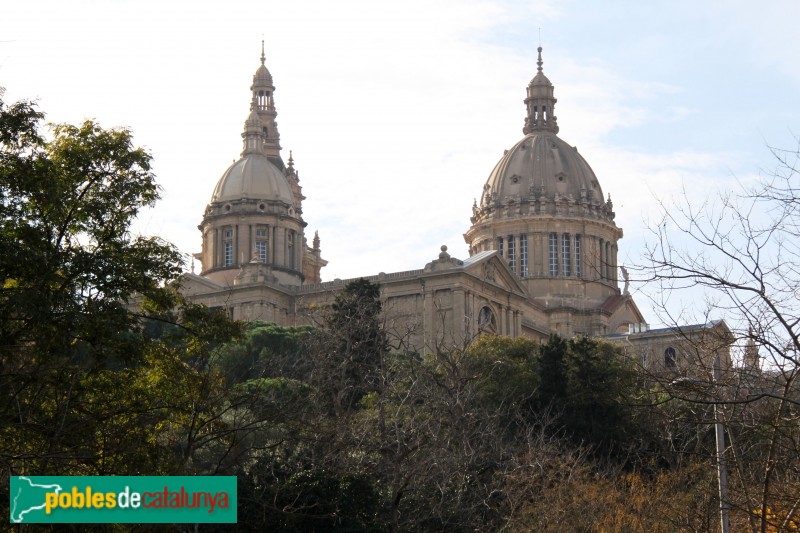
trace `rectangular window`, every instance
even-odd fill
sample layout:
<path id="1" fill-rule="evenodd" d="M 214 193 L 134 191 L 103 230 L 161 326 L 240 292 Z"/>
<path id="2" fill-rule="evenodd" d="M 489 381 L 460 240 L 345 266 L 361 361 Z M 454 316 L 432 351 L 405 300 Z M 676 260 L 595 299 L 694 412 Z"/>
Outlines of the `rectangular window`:
<path id="1" fill-rule="evenodd" d="M 258 260 L 265 263 L 267 262 L 267 241 L 263 240 L 257 240 L 255 244 L 258 256 Z"/>
<path id="2" fill-rule="evenodd" d="M 582 275 L 581 264 L 581 239 L 580 235 L 575 235 L 574 242 L 575 240 L 575 274 L 579 279 Z"/>
<path id="3" fill-rule="evenodd" d="M 265 238 L 267 235 L 267 230 L 264 228 L 257 228 L 256 231 L 256 237 Z"/>
<path id="4" fill-rule="evenodd" d="M 508 238 L 508 262 L 511 270 L 516 273 L 516 256 L 515 239 L 513 235 L 509 235 Z"/>
<path id="5" fill-rule="evenodd" d="M 233 231 L 231 230 L 225 230 L 224 234 L 225 238 L 232 238 L 233 236 Z"/>
<path id="6" fill-rule="evenodd" d="M 549 268 L 551 277 L 556 277 L 558 274 L 558 249 L 557 233 L 550 233 L 549 238 Z"/>
<path id="7" fill-rule="evenodd" d="M 569 234 L 562 234 L 562 265 L 563 275 L 566 277 L 571 276 L 571 255 L 570 238 Z"/>
<path id="8" fill-rule="evenodd" d="M 233 263 L 233 245 L 232 241 L 224 241 L 224 266 L 231 266 Z"/>
<path id="9" fill-rule="evenodd" d="M 528 254 L 527 235 L 522 234 L 524 235 L 520 235 L 519 241 L 520 247 L 520 274 L 523 278 L 528 276 Z"/>
<path id="10" fill-rule="evenodd" d="M 504 251 L 503 240 L 502 238 L 498 238 L 498 248 L 499 254 L 502 258 L 504 255 Z"/>

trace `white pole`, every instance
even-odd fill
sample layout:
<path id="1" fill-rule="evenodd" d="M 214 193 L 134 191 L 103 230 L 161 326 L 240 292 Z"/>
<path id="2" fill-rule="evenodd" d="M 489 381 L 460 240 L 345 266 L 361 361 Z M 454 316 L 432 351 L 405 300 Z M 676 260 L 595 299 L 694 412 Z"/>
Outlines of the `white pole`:
<path id="1" fill-rule="evenodd" d="M 716 453 L 718 473 L 721 531 L 723 533 L 730 533 L 729 514 L 729 504 L 727 500 L 727 471 L 725 458 L 724 454 L 725 448 L 724 427 L 722 423 L 722 419 L 721 406 L 715 402 L 714 407 L 716 442 Z M 720 358 L 718 353 L 714 360 L 713 375 L 716 392 L 718 388 L 721 379 Z"/>

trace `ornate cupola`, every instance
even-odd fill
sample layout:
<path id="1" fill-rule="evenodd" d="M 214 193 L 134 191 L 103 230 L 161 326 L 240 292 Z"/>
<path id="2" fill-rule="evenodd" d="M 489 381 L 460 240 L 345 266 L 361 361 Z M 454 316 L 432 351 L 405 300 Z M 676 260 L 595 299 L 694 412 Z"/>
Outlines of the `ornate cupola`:
<path id="1" fill-rule="evenodd" d="M 261 63 L 254 76 L 251 88 L 252 95 L 251 110 L 255 112 L 260 120 L 261 127 L 264 134 L 264 152 L 272 162 L 282 170 L 285 168 L 280 157 L 280 137 L 278 129 L 277 116 L 274 99 L 275 88 L 271 74 L 265 65 L 264 43 L 262 40 L 262 51 L 260 59 Z"/>
<path id="2" fill-rule="evenodd" d="M 526 135 L 538 131 L 549 131 L 553 133 L 558 133 L 557 117 L 555 115 L 555 105 L 557 100 L 554 96 L 554 88 L 551 81 L 543 74 L 542 47 L 538 47 L 537 73 L 527 87 L 527 97 L 524 101 L 527 108 L 527 114 L 523 131 Z"/>
<path id="3" fill-rule="evenodd" d="M 567 333 L 603 334 L 606 326 L 599 317 L 604 302 L 619 293 L 617 282 L 617 242 L 623 234 L 614 221 L 613 204 L 605 199 L 599 182 L 592 169 L 576 148 L 560 138 L 555 109 L 554 86 L 543 72 L 541 46 L 538 50 L 537 73 L 528 85 L 524 101 L 527 113 L 523 130 L 525 136 L 504 153 L 484 184 L 480 199 L 473 206 L 472 227 L 464 234 L 471 256 L 489 250 L 497 250 L 527 287 L 532 300 L 550 313 L 553 322 L 548 325 L 552 330 Z M 563 328 L 558 309 L 576 309 L 583 318 L 581 324 Z"/>
<path id="4" fill-rule="evenodd" d="M 243 147 L 240 158 L 227 169 L 217 183 L 199 228 L 202 232 L 203 243 L 201 275 L 224 285 L 247 283 L 259 279 L 287 286 L 300 285 L 305 281 L 318 282 L 320 270 L 327 262 L 321 258 L 318 244 L 314 249 L 307 246 L 304 231 L 306 224 L 302 217 L 302 195 L 298 175 L 291 158 L 289 168 L 281 160 L 272 77 L 265 65 L 264 47 L 262 42 L 261 64 L 254 75 L 251 87 L 250 110 L 242 131 Z M 249 270 L 269 270 L 268 274 L 250 276 Z"/>

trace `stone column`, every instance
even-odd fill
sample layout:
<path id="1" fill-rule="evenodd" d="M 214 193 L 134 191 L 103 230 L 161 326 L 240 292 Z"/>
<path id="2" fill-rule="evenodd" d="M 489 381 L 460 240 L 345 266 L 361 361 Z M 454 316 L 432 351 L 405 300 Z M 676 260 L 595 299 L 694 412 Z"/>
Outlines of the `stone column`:
<path id="1" fill-rule="evenodd" d="M 465 292 L 459 289 L 455 289 L 452 296 L 453 302 L 453 339 L 460 341 L 467 341 L 467 332 L 465 316 L 466 316 L 465 307 Z"/>
<path id="2" fill-rule="evenodd" d="M 240 225 L 236 224 L 232 226 L 233 228 L 233 265 L 237 266 L 241 266 L 243 262 L 243 258 L 240 253 L 240 242 L 239 244 L 240 236 L 239 226 Z"/>
<path id="3" fill-rule="evenodd" d="M 435 348 L 432 343 L 434 336 L 432 331 L 433 323 L 433 307 L 432 296 L 426 293 L 424 285 L 422 287 L 422 304 L 423 326 L 423 350 L 426 349 L 434 350 Z"/>
<path id="4" fill-rule="evenodd" d="M 286 255 L 286 229 L 281 227 L 276 227 L 276 247 L 275 264 L 283 267 L 287 266 Z"/>
<path id="5" fill-rule="evenodd" d="M 256 258 L 256 254 L 254 253 L 255 241 L 255 225 L 250 224 L 248 227 L 248 257 L 249 257 L 248 261 L 251 261 Z"/>
<path id="6" fill-rule="evenodd" d="M 214 242 L 214 255 L 213 268 L 221 266 L 222 262 L 222 258 L 221 254 L 222 252 L 222 248 L 220 240 L 220 230 L 215 227 L 213 236 Z"/>

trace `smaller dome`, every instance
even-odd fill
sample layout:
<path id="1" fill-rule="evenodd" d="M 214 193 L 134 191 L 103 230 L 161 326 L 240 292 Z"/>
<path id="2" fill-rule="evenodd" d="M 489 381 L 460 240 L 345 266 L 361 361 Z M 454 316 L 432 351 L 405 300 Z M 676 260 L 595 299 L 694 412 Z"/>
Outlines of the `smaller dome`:
<path id="1" fill-rule="evenodd" d="M 242 198 L 281 201 L 292 206 L 294 199 L 290 187 L 284 175 L 264 154 L 251 153 L 246 155 L 231 165 L 225 172 L 217 184 L 212 195 L 211 202 L 220 202 L 237 200 Z"/>
<path id="2" fill-rule="evenodd" d="M 534 77 L 529 84 L 529 87 L 539 86 L 543 85 L 552 87 L 552 84 L 545 74 L 540 70 Z"/>
<path id="3" fill-rule="evenodd" d="M 272 77 L 270 73 L 264 64 L 261 64 L 258 68 L 254 76 L 254 86 L 263 87 L 267 87 L 272 85 L 273 81 Z"/>

